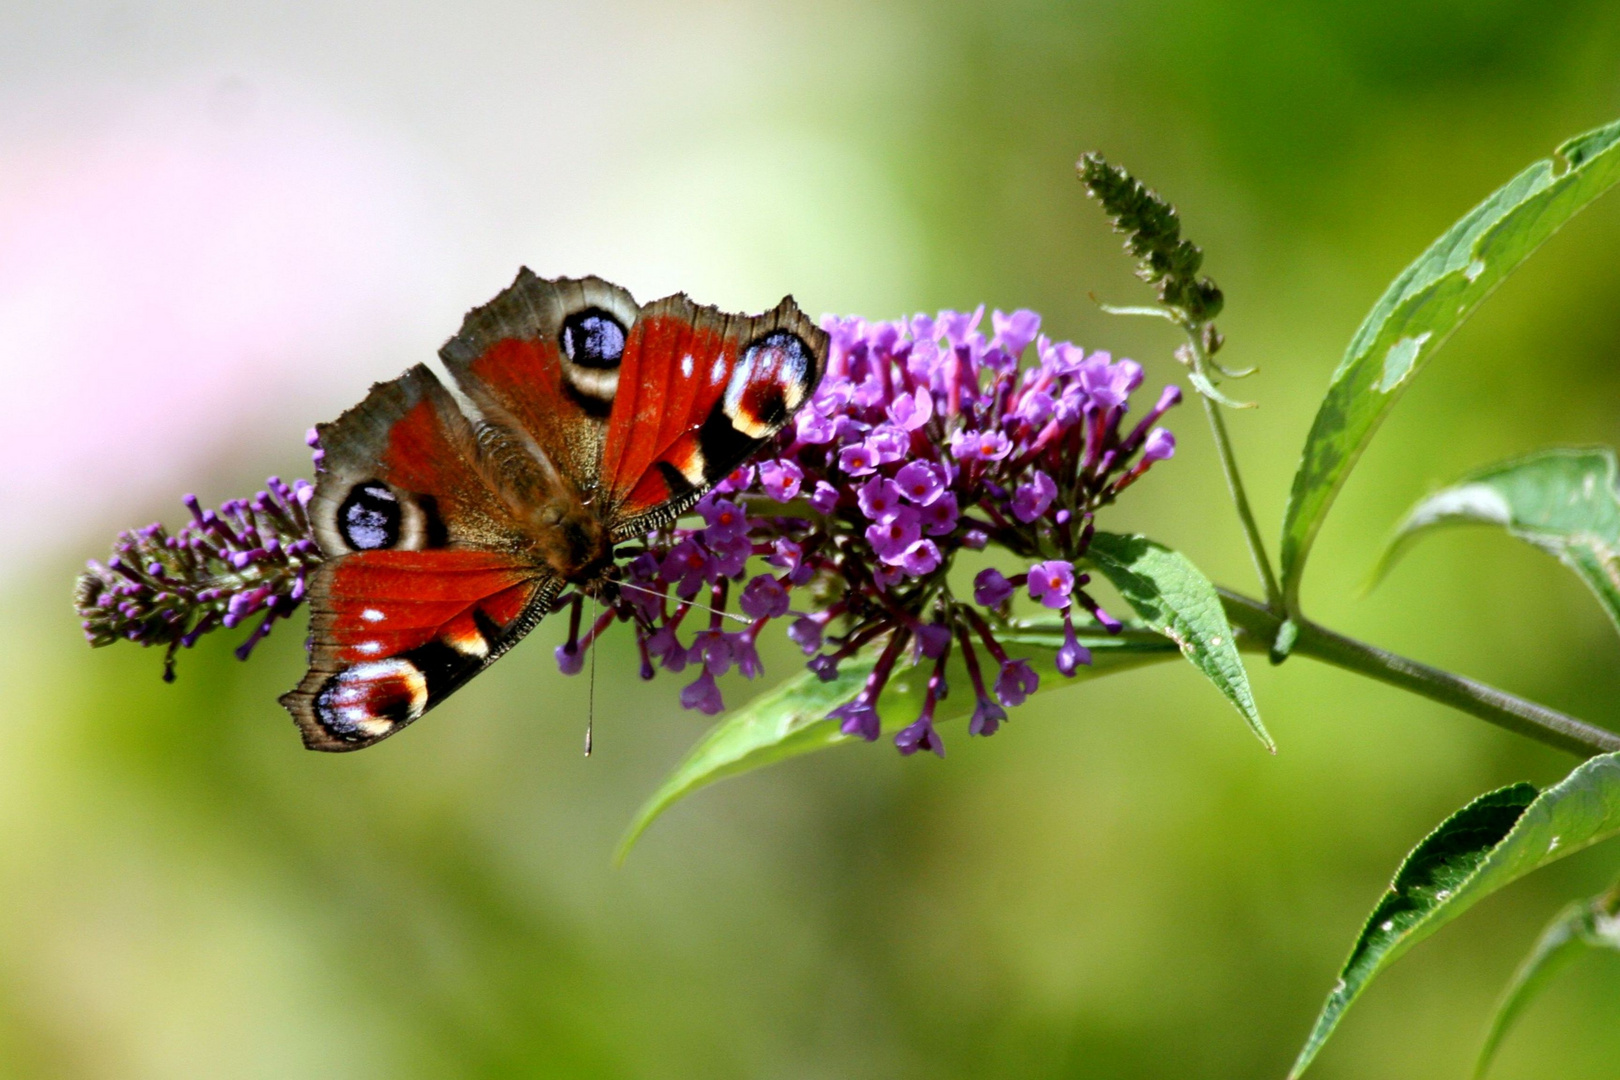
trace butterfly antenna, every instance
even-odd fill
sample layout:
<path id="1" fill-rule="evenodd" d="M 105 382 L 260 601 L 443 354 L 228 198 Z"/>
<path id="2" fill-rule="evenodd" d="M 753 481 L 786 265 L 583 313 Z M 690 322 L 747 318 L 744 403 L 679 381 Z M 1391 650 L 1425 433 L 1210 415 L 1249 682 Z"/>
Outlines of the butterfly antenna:
<path id="1" fill-rule="evenodd" d="M 592 742 L 594 715 L 594 695 L 596 676 L 596 655 L 599 650 L 593 641 L 591 650 L 588 698 L 588 713 L 587 726 L 584 739 L 584 756 L 588 758 L 592 752 Z M 597 598 L 592 596 L 592 608 L 591 627 L 595 626 L 597 614 Z"/>
<path id="2" fill-rule="evenodd" d="M 720 610 L 693 600 L 681 600 L 691 607 L 706 611 L 740 623 L 751 624 L 750 620 L 743 616 L 731 612 Z M 626 582 L 618 582 L 619 588 L 624 589 L 630 589 L 663 598 L 665 594 L 659 591 L 650 589 Z"/>

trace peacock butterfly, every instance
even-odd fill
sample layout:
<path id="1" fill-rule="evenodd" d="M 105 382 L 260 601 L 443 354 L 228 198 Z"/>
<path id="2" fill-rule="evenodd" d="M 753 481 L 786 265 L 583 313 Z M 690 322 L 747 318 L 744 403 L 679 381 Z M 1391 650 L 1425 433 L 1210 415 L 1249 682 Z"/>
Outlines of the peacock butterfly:
<path id="1" fill-rule="evenodd" d="M 473 414 L 422 364 L 372 388 L 364 401 L 318 431 L 325 462 L 308 513 L 324 559 L 310 581 L 310 667 L 299 686 L 282 697 L 310 749 L 344 751 L 367 747 L 410 724 L 507 651 L 546 614 L 566 584 L 611 602 L 619 585 L 614 546 L 670 523 L 782 429 L 812 393 L 824 368 L 828 338 L 789 298 L 759 316 L 727 314 L 677 295 L 639 307 L 628 291 L 596 278 L 546 280 L 523 268 L 511 286 L 467 316 L 460 331 L 438 353 Z"/>

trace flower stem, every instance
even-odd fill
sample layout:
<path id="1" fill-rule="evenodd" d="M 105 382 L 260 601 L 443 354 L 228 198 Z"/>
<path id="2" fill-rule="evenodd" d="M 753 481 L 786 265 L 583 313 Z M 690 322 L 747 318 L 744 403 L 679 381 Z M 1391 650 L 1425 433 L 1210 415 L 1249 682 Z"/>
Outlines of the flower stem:
<path id="1" fill-rule="evenodd" d="M 1237 515 L 1241 523 L 1252 560 L 1266 596 L 1266 605 L 1272 612 L 1280 614 L 1284 611 L 1283 596 L 1267 553 L 1250 505 L 1218 403 L 1200 394 Z"/>
<path id="2" fill-rule="evenodd" d="M 1434 668 L 1340 634 L 1295 615 L 1299 633 L 1293 651 L 1387 683 L 1460 710 L 1514 732 L 1583 757 L 1620 750 L 1620 735 L 1477 681 Z M 1257 648 L 1266 649 L 1275 638 L 1283 618 L 1260 601 L 1225 589 L 1219 589 L 1226 612 L 1233 625 L 1253 636 Z"/>
<path id="3" fill-rule="evenodd" d="M 1267 609 L 1281 617 L 1285 610 L 1284 598 L 1253 514 L 1218 402 L 1195 388 L 1202 402 L 1231 496 L 1259 579 L 1265 592 Z M 1207 378 L 1210 361 L 1204 345 L 1202 324 L 1184 324 L 1183 328 L 1187 333 L 1191 366 L 1194 371 Z"/>

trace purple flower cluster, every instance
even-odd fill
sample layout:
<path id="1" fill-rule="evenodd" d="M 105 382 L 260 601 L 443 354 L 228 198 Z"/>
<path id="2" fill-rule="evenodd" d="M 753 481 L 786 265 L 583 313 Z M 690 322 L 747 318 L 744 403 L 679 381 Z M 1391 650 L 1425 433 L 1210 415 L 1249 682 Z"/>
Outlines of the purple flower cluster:
<path id="1" fill-rule="evenodd" d="M 277 620 L 293 613 L 305 596 L 306 574 L 321 558 L 305 513 L 314 488 L 302 479 L 289 485 L 274 477 L 252 499 L 227 501 L 216 511 L 203 509 L 194 495 L 184 497 L 193 519 L 171 535 L 160 523 L 121 533 L 106 564 L 91 561 L 76 582 L 75 603 L 88 641 L 97 647 L 120 639 L 167 647 L 164 678 L 173 681 L 175 651 L 193 646 L 202 634 L 216 628 L 232 628 L 259 614 L 263 616 L 235 653 L 244 660 Z"/>
<path id="2" fill-rule="evenodd" d="M 585 596 L 572 595 L 569 640 L 556 651 L 563 672 L 580 671 L 584 652 L 616 619 L 635 625 L 643 679 L 662 669 L 698 672 L 681 693 L 682 705 L 713 715 L 725 707 L 716 679 L 734 667 L 748 679 L 762 671 L 755 643 L 768 621 L 789 618 L 788 633 L 822 679 L 836 678 L 840 663 L 869 646 L 880 654 L 858 697 L 833 712 L 845 733 L 875 740 L 881 733 L 878 698 L 901 660 L 931 665 L 921 715 L 894 736 L 900 752 L 945 751 L 933 721 L 951 651 L 958 648 L 977 697 L 969 732 L 990 735 L 1040 684 L 1028 661 L 1010 656 L 997 638 L 1017 589 L 1063 618 L 1066 638 L 1055 665 L 1068 676 L 1091 659 L 1074 632 L 1076 607 L 1112 632 L 1121 627 L 1085 590 L 1089 577 L 1074 568 L 1089 548 L 1094 513 L 1175 449 L 1174 437 L 1156 422 L 1181 396 L 1172 385 L 1134 425 L 1123 424 L 1143 375 L 1140 365 L 1045 338 L 1034 312 L 992 313 L 989 337 L 981 331 L 984 309 L 893 322 L 827 318 L 832 343 L 827 375 L 796 420 L 754 464 L 734 473 L 697 507 L 703 527 L 674 527 L 652 535 L 625 568 L 620 599 L 581 633 Z M 956 552 L 994 544 L 1029 562 L 1027 571 L 1010 577 L 989 568 L 975 578 L 972 603 L 953 595 L 947 580 Z M 755 557 L 771 569 L 749 576 Z M 726 610 L 733 591 L 741 616 Z"/>

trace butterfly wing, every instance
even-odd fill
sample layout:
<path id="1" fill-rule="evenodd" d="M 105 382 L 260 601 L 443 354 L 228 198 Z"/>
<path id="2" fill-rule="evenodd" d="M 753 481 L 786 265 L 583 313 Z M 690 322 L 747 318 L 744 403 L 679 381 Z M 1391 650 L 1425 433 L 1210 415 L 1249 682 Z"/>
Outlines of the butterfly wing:
<path id="1" fill-rule="evenodd" d="M 311 577 L 310 669 L 298 687 L 282 697 L 311 749 L 338 751 L 366 747 L 411 723 L 511 647 L 545 614 L 561 583 L 524 556 L 524 537 L 511 506 L 543 483 L 497 428 L 477 433 L 442 384 L 424 367 L 416 366 L 399 379 L 376 385 L 362 403 L 319 431 L 326 462 L 309 509 L 315 536 L 326 558 Z"/>
<path id="2" fill-rule="evenodd" d="M 603 447 L 600 476 L 604 516 L 616 540 L 634 538 L 674 519 L 779 432 L 813 391 L 825 366 L 828 337 L 787 297 L 773 310 L 757 316 L 735 315 L 696 305 L 682 293 L 644 306 L 625 343 Z"/>
<path id="3" fill-rule="evenodd" d="M 527 440 L 526 448 L 542 465 L 552 486 L 570 482 L 583 499 L 591 497 L 598 474 L 604 436 L 615 400 L 622 354 L 640 311 L 628 291 L 594 277 L 544 280 L 523 267 L 514 282 L 491 302 L 468 313 L 460 332 L 442 347 L 439 355 L 459 386 L 484 416 Z"/>

